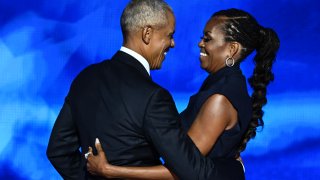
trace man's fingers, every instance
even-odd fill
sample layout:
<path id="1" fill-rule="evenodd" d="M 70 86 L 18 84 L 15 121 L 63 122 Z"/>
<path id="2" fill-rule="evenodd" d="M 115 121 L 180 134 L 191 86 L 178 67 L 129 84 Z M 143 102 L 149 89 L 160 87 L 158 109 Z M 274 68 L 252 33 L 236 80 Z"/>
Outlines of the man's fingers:
<path id="1" fill-rule="evenodd" d="M 92 147 L 89 146 L 88 150 L 89 148 L 88 152 L 92 153 L 93 149 L 92 151 Z"/>
<path id="2" fill-rule="evenodd" d="M 96 138 L 95 142 L 95 146 L 98 152 L 98 154 L 101 152 L 103 152 L 103 150 L 101 146 L 100 142 L 98 138 Z"/>

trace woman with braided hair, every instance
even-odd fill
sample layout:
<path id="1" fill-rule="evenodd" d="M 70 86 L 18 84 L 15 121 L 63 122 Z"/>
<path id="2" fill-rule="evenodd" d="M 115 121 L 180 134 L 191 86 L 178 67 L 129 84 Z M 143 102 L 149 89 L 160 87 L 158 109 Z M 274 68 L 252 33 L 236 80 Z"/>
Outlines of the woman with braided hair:
<path id="1" fill-rule="evenodd" d="M 250 139 L 255 137 L 257 128 L 264 125 L 262 107 L 267 103 L 266 92 L 268 84 L 274 79 L 272 68 L 280 44 L 278 36 L 272 29 L 263 27 L 248 13 L 242 10 L 234 9 L 227 9 L 214 13 L 205 26 L 203 34 L 199 43 L 201 68 L 207 71 L 209 74 L 199 90 L 195 95 L 191 96 L 187 108 L 181 113 L 182 121 L 190 137 L 203 155 L 215 158 L 238 158 L 241 152 L 245 150 L 247 144 Z M 108 164 L 105 156 L 101 148 L 100 144 L 96 144 L 98 151 L 98 156 L 90 155 L 88 158 L 88 168 L 89 172 L 107 177 L 158 179 L 169 178 L 174 178 L 173 174 L 163 166 L 145 167 L 120 167 Z M 240 68 L 240 65 L 254 50 L 256 53 L 253 60 L 255 65 L 252 76 L 247 79 L 253 90 L 251 97 L 248 93 L 246 84 L 246 80 Z M 235 179 L 242 179 L 245 177 L 238 177 Z"/>

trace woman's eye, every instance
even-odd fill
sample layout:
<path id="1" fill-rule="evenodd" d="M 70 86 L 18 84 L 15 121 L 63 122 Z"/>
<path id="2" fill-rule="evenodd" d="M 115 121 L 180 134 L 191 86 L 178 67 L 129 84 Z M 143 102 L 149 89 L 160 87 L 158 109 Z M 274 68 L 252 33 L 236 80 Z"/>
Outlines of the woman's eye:
<path id="1" fill-rule="evenodd" d="M 205 42 L 208 42 L 212 39 L 204 36 L 199 37 Z"/>

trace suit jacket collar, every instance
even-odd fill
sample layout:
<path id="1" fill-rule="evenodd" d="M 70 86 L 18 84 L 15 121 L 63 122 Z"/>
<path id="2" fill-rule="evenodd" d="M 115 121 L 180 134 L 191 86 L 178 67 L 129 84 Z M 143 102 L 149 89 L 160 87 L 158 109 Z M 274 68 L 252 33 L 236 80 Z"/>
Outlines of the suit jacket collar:
<path id="1" fill-rule="evenodd" d="M 130 66 L 134 68 L 138 71 L 144 76 L 150 78 L 151 78 L 147 71 L 141 63 L 132 56 L 124 52 L 120 51 L 118 51 L 112 58 L 112 59 Z"/>

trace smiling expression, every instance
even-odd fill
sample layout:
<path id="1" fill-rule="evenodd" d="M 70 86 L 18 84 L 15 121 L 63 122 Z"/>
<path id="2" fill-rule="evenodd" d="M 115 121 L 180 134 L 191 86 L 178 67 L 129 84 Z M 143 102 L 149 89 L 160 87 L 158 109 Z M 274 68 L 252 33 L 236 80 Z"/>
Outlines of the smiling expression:
<path id="1" fill-rule="evenodd" d="M 150 43 L 149 55 L 148 59 L 149 59 L 150 68 L 153 69 L 160 69 L 163 61 L 164 61 L 165 57 L 165 56 L 169 50 L 169 49 L 174 47 L 174 41 L 173 36 L 175 29 L 175 19 L 172 13 L 168 11 L 168 22 L 164 27 L 157 29 L 153 29 L 153 34 Z"/>
<path id="2" fill-rule="evenodd" d="M 229 58 L 229 43 L 224 41 L 225 37 L 224 34 L 221 29 L 223 24 L 223 20 L 215 17 L 210 19 L 207 23 L 203 32 L 203 37 L 201 37 L 201 40 L 198 45 L 200 49 L 200 56 L 201 68 L 202 68 L 208 72 L 213 73 L 225 66 L 225 61 L 228 56 Z"/>

